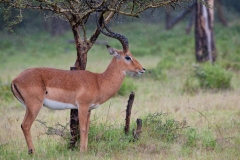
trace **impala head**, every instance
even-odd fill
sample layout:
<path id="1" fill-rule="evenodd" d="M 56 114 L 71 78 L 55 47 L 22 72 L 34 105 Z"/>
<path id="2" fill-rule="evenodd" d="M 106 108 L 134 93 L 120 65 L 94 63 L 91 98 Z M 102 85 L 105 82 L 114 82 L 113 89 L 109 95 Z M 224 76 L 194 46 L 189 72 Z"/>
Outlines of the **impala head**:
<path id="1" fill-rule="evenodd" d="M 109 37 L 111 37 L 119 40 L 122 45 L 123 49 L 122 51 L 111 47 L 108 44 L 107 47 L 110 54 L 116 57 L 118 66 L 125 72 L 125 71 L 129 71 L 141 74 L 145 72 L 145 68 L 135 59 L 129 50 L 129 47 L 128 40 L 125 36 L 118 33 L 116 33 L 110 30 L 106 25 L 104 21 L 103 16 L 102 17 L 101 15 L 100 20 L 103 24 L 108 32 L 105 32 L 101 27 L 97 18 L 96 19 L 98 28 L 103 34 Z M 96 16 L 97 17 L 97 13 Z"/>
<path id="2" fill-rule="evenodd" d="M 124 71 L 124 72 L 127 71 L 135 72 L 136 73 L 141 74 L 145 72 L 145 70 L 139 62 L 132 56 L 131 52 L 127 50 L 127 52 L 121 51 L 111 47 L 107 45 L 108 50 L 110 54 L 116 57 L 118 66 L 120 66 L 118 67 Z"/>

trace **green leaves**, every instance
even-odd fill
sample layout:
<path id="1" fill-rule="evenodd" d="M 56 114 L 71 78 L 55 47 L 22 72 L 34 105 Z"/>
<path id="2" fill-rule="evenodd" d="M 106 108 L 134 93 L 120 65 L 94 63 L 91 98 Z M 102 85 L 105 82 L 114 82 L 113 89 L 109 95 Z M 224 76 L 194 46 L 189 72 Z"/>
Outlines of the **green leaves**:
<path id="1" fill-rule="evenodd" d="M 14 17 L 13 18 L 12 7 L 10 5 L 4 8 L 4 20 L 6 24 L 4 25 L 6 25 L 6 29 L 10 31 L 10 32 L 14 32 L 13 31 L 12 27 L 17 24 L 21 22 L 23 18 L 22 15 L 22 10 L 20 9 L 14 9 L 20 13 L 18 14 Z"/>
<path id="2" fill-rule="evenodd" d="M 195 71 L 195 75 L 199 82 L 201 88 L 218 89 L 230 89 L 231 87 L 231 82 L 232 74 L 221 67 L 217 65 L 214 65 L 214 66 L 208 63 L 206 64 L 205 64 L 201 67 L 197 67 Z"/>

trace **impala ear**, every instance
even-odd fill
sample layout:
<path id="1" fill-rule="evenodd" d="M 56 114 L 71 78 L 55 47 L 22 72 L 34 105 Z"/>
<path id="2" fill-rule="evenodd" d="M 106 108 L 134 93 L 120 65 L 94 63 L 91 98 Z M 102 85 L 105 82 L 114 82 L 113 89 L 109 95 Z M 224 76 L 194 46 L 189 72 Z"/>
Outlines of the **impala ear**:
<path id="1" fill-rule="evenodd" d="M 120 56 L 120 54 L 116 51 L 117 50 L 113 48 L 108 45 L 106 45 L 107 48 L 110 54 L 111 55 L 116 56 L 118 59 Z"/>

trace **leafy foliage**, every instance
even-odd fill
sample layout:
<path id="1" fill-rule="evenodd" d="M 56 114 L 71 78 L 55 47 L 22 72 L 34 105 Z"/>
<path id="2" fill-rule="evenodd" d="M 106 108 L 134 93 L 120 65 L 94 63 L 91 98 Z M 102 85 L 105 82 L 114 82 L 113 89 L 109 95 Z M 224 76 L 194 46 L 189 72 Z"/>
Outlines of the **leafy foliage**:
<path id="1" fill-rule="evenodd" d="M 208 148 L 214 149 L 216 146 L 216 138 L 215 138 L 210 130 L 204 130 L 203 134 L 202 135 L 202 140 L 203 144 L 202 145 Z"/>
<path id="2" fill-rule="evenodd" d="M 224 69 L 224 68 L 217 64 L 213 65 L 206 63 L 207 64 L 203 64 L 200 66 L 195 66 L 195 68 L 192 72 L 189 77 L 187 77 L 183 85 L 183 90 L 181 90 L 185 93 L 194 94 L 198 92 L 200 88 L 205 89 L 221 90 L 226 89 L 231 89 L 231 84 L 232 74 L 231 72 Z"/>
<path id="3" fill-rule="evenodd" d="M 10 18 L 12 13 L 11 14 L 12 10 L 11 12 L 12 9 L 10 5 L 9 6 L 5 8 L 4 13 L 4 20 L 6 23 L 6 27 L 9 31 L 13 32 L 12 27 L 13 26 L 21 22 L 23 18 L 22 16 L 22 12 L 20 8 L 18 11 L 19 11 L 19 14 L 13 18 Z"/>
<path id="4" fill-rule="evenodd" d="M 197 130 L 193 128 L 191 128 L 187 130 L 186 133 L 186 139 L 187 137 L 186 142 L 186 146 L 187 146 L 191 147 L 196 146 L 198 135 Z"/>
<path id="5" fill-rule="evenodd" d="M 5 101 L 3 100 L 7 101 L 11 101 L 13 99 L 13 95 L 10 88 L 10 83 L 4 82 L 0 79 L 0 101 Z"/>
<path id="6" fill-rule="evenodd" d="M 208 63 L 206 64 L 205 64 L 201 67 L 197 67 L 195 71 L 195 75 L 199 82 L 201 88 L 218 89 L 230 89 L 231 85 L 231 81 L 232 75 L 231 73 L 227 71 L 223 68 L 217 65 L 212 65 Z"/>
<path id="7" fill-rule="evenodd" d="M 162 141 L 170 142 L 178 138 L 179 137 L 182 130 L 185 126 L 183 125 L 179 122 L 173 119 L 168 117 L 168 114 L 164 113 L 155 113 L 153 114 L 148 114 L 145 119 L 144 122 L 144 123 L 148 128 L 148 135 L 151 137 L 153 137 Z"/>

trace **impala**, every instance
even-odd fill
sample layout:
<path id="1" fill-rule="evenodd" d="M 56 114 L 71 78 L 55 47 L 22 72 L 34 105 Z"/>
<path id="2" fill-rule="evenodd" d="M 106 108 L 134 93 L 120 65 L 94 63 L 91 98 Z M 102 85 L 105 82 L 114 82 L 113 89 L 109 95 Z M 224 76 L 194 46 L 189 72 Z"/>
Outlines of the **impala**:
<path id="1" fill-rule="evenodd" d="M 131 71 L 140 74 L 145 72 L 145 70 L 139 62 L 134 58 L 129 50 L 127 38 L 121 34 L 115 33 L 105 26 L 107 32 L 102 29 L 97 22 L 100 31 L 107 36 L 118 39 L 122 43 L 123 50 L 117 50 L 107 45 L 108 51 L 113 57 L 106 70 L 102 73 L 94 73 L 84 70 L 77 70 L 71 71 L 48 68 L 33 68 L 25 70 L 12 81 L 11 88 L 14 95 L 26 108 L 26 113 L 21 126 L 23 132 L 25 137 L 28 148 L 29 155 L 35 151 L 31 135 L 30 129 L 40 110 L 44 106 L 48 108 L 56 110 L 71 109 L 78 109 L 80 129 L 80 151 L 86 151 L 88 142 L 88 134 L 90 122 L 90 116 L 91 110 L 98 107 L 109 99 L 115 94 L 117 93 L 124 79 L 126 71 Z"/>

